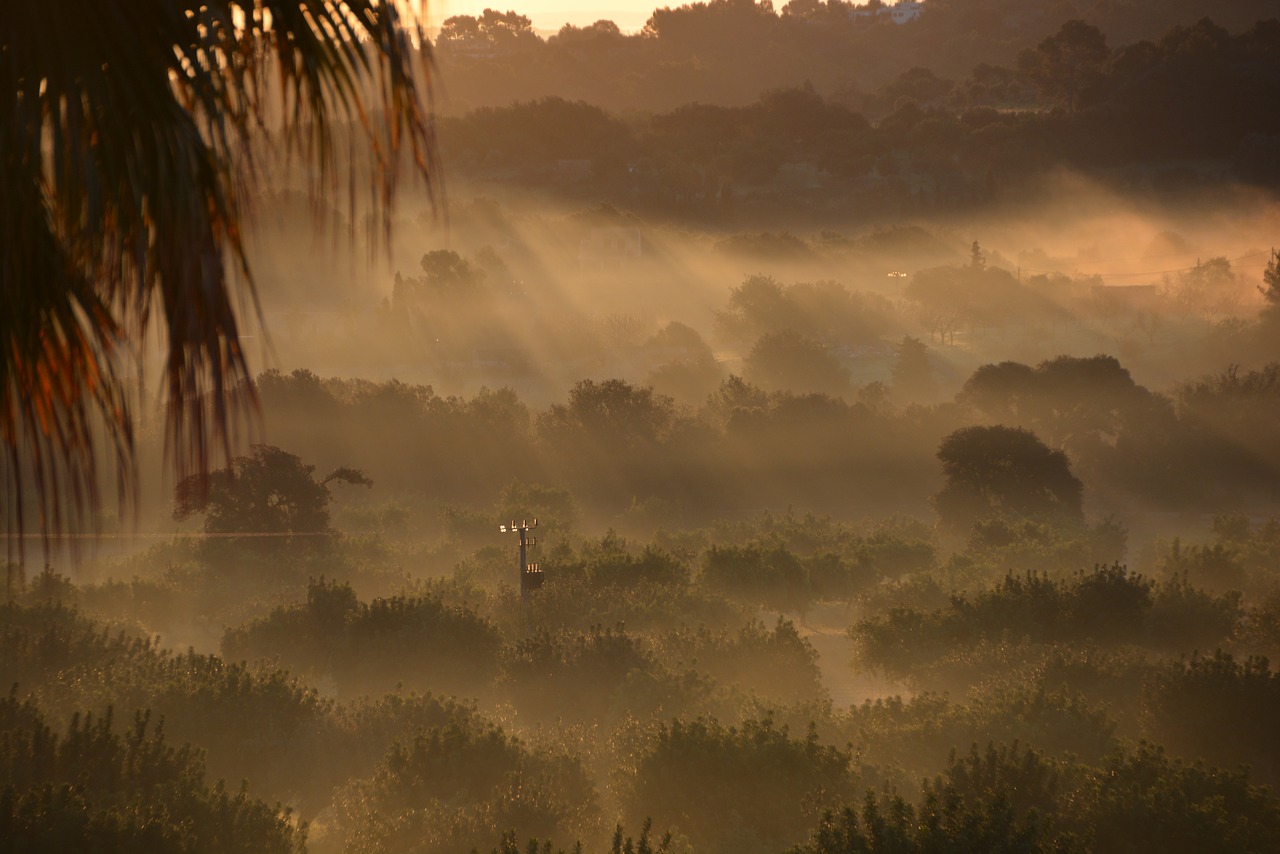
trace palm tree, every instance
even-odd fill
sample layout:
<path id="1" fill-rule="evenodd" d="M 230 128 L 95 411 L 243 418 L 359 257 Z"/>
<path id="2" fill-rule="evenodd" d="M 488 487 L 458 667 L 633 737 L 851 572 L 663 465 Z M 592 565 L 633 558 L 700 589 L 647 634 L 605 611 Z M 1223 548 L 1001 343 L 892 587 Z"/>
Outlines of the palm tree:
<path id="1" fill-rule="evenodd" d="M 134 425 L 121 367 L 149 329 L 158 330 L 166 351 L 162 370 L 167 450 L 180 478 L 208 470 L 213 451 L 229 454 L 228 430 L 256 405 L 237 324 L 237 307 L 253 306 L 253 285 L 240 230 L 248 186 L 278 153 L 301 159 L 309 166 L 314 194 L 348 181 L 349 199 L 357 198 L 356 173 L 337 153 L 335 133 L 344 126 L 351 135 L 350 150 L 367 151 L 374 227 L 386 235 L 399 170 L 410 159 L 431 192 L 438 183 L 430 105 L 429 48 L 418 27 L 401 18 L 391 0 L 3 0 L 0 4 L 0 90 L 14 93 L 0 123 L 0 466 L 5 469 L 3 508 L 9 532 L 30 530 L 33 508 L 44 535 L 80 523 L 98 499 L 100 450 L 115 456 L 121 499 L 132 493 Z"/>

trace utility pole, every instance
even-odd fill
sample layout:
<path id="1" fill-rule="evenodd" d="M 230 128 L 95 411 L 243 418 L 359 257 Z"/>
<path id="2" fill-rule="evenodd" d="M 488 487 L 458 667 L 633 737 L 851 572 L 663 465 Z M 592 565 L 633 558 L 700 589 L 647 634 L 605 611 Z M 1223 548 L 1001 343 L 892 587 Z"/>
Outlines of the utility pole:
<path id="1" fill-rule="evenodd" d="M 500 533 L 519 533 L 519 559 L 518 568 L 520 592 L 522 601 L 527 602 L 532 591 L 539 589 L 543 582 L 543 574 L 537 563 L 529 563 L 528 558 L 528 549 L 536 545 L 536 539 L 529 536 L 529 531 L 537 526 L 536 517 L 532 522 L 522 521 L 518 524 L 513 520 L 507 525 L 500 525 Z"/>

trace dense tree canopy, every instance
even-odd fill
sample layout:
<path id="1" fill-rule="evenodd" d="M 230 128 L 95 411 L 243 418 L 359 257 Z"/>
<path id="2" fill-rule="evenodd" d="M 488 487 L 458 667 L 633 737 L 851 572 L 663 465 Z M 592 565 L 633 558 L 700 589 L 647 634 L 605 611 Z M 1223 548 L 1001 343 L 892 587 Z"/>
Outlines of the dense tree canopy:
<path id="1" fill-rule="evenodd" d="M 1072 474 L 1067 456 L 1046 446 L 1031 431 L 1000 426 L 963 428 L 945 438 L 938 451 L 946 480 L 942 490 L 933 497 L 934 506 L 944 524 L 966 529 L 975 521 L 994 516 L 1071 521 L 1082 519 L 1082 483 Z"/>

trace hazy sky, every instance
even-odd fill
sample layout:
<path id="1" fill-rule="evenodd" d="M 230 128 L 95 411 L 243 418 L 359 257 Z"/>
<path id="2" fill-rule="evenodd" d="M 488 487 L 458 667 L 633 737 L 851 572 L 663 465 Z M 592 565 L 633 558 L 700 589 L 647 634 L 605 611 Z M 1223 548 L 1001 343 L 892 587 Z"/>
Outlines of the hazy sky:
<path id="1" fill-rule="evenodd" d="M 535 29 L 557 31 L 566 23 L 582 26 L 603 19 L 613 20 L 624 32 L 640 30 L 655 8 L 669 5 L 680 6 L 682 1 L 662 2 L 654 0 L 506 0 L 428 0 L 429 19 L 433 25 L 452 15 L 479 15 L 486 7 L 504 11 L 513 10 L 530 17 Z"/>

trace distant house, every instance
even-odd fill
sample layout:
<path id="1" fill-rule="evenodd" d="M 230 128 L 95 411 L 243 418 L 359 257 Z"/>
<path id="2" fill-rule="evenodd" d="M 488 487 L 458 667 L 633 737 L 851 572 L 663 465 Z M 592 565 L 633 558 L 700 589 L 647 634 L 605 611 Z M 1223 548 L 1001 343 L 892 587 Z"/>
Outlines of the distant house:
<path id="1" fill-rule="evenodd" d="M 855 6 L 850 15 L 853 20 L 872 18 L 888 17 L 896 24 L 904 24 L 915 20 L 921 16 L 924 8 L 924 4 L 915 0 L 902 0 L 894 5 L 883 5 L 872 8 L 865 6 Z"/>
<path id="2" fill-rule="evenodd" d="M 498 55 L 492 40 L 475 36 L 467 36 L 462 38 L 456 38 L 448 42 L 448 51 L 454 54 L 472 59 L 491 59 Z"/>
<path id="3" fill-rule="evenodd" d="M 915 20 L 923 14 L 923 3 L 916 0 L 902 0 L 886 10 L 895 24 L 904 24 Z"/>
<path id="4" fill-rule="evenodd" d="M 623 266 L 640 258 L 642 254 L 642 241 L 640 229 L 635 227 L 616 226 L 618 227 L 595 227 L 580 241 L 579 256 L 580 266 L 584 268 L 609 268 Z"/>

